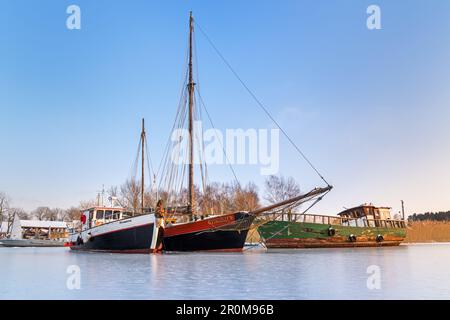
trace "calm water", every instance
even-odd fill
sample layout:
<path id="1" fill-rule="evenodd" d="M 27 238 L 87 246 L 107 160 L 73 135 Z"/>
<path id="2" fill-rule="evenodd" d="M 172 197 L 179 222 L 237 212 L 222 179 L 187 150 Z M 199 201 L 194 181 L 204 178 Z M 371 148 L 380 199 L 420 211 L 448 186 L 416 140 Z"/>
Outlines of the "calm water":
<path id="1" fill-rule="evenodd" d="M 0 299 L 381 299 L 450 299 L 450 244 L 425 244 L 387 248 L 325 249 L 270 251 L 251 249 L 243 253 L 216 254 L 182 253 L 159 255 L 130 255 L 87 253 L 75 253 L 65 248 L 0 248 Z M 367 289 L 367 267 L 371 265 L 377 265 L 380 269 L 381 289 Z M 72 264 L 80 267 L 81 289 L 69 290 L 66 284 L 69 275 L 66 269 Z"/>

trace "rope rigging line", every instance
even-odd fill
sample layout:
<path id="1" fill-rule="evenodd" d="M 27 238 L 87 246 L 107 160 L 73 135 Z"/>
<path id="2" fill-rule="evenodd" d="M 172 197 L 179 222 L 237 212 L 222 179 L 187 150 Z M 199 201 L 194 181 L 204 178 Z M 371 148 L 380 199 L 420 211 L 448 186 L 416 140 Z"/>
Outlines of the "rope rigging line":
<path id="1" fill-rule="evenodd" d="M 139 158 L 141 145 L 141 139 L 140 137 L 136 152 L 136 156 L 130 168 L 130 172 L 129 175 L 132 181 L 134 181 L 136 180 L 137 172 L 137 167 L 139 162 Z"/>
<path id="2" fill-rule="evenodd" d="M 323 176 L 318 170 L 306 156 L 274 118 L 267 109 L 245 83 L 230 64 L 225 58 L 199 24 L 194 19 L 194 22 L 198 28 L 212 47 L 214 50 L 229 69 L 232 73 L 255 101 L 259 106 L 265 113 L 274 123 L 283 134 L 297 151 L 309 165 L 326 184 L 330 186 Z"/>
<path id="3" fill-rule="evenodd" d="M 240 187 L 240 183 L 238 179 L 234 169 L 229 159 L 224 146 L 222 142 L 218 137 L 216 131 L 213 132 L 215 132 L 216 139 L 220 142 L 222 150 L 227 162 L 230 169 L 231 170 L 235 180 L 239 187 Z M 213 122 L 208 110 L 201 95 L 199 91 L 197 89 L 197 91 L 201 105 L 205 111 L 205 112 L 210 123 L 212 128 L 216 130 L 216 129 Z"/>
<path id="4" fill-rule="evenodd" d="M 188 71 L 186 68 L 184 75 L 182 79 L 182 84 L 180 89 L 180 93 L 177 111 L 174 122 L 172 126 L 171 131 L 172 133 L 175 129 L 177 120 L 179 116 L 180 110 L 180 106 L 184 103 L 182 99 L 186 99 L 185 94 L 187 84 L 188 80 Z M 171 135 L 169 134 L 163 155 L 167 155 L 170 150 L 169 150 L 171 142 Z M 158 177 L 162 169 L 162 165 L 165 164 L 166 157 L 163 157 L 159 165 L 158 170 L 156 174 L 157 174 Z M 188 52 L 186 48 L 185 57 L 185 61 L 184 65 L 186 65 L 188 60 Z"/>
<path id="5" fill-rule="evenodd" d="M 287 213 L 284 211 L 288 208 L 291 209 L 294 207 L 301 205 L 303 203 L 310 201 L 315 200 L 312 204 L 301 213 L 302 216 L 318 202 L 321 201 L 324 196 L 330 192 L 330 190 L 319 196 L 316 196 L 310 199 L 304 199 L 297 202 L 289 208 L 290 207 L 284 207 L 281 209 L 277 210 L 277 211 L 264 214 L 265 215 L 275 215 L 274 219 L 266 219 L 252 227 L 252 232 L 251 237 L 257 230 L 257 228 L 271 221 L 275 221 L 276 220 L 281 216 Z M 288 225 L 287 225 L 281 229 L 277 232 L 268 238 L 264 239 L 266 241 L 274 237 L 283 232 L 290 226 Z M 296 219 L 292 222 L 297 222 L 297 217 Z M 260 240 L 260 243 L 262 243 L 262 240 Z"/>
<path id="6" fill-rule="evenodd" d="M 195 108 L 200 120 L 203 119 L 202 113 L 202 109 L 204 110 L 207 116 L 209 122 L 214 131 L 215 136 L 220 145 L 228 165 L 238 187 L 241 188 L 241 186 L 235 171 L 227 154 L 222 140 L 218 138 L 217 132 L 209 112 L 207 108 L 203 98 L 201 94 L 201 90 L 200 77 L 198 66 L 199 66 L 198 59 L 197 43 L 196 38 L 194 33 L 193 40 L 194 38 L 193 45 L 194 49 L 193 52 L 196 71 L 196 77 L 197 81 L 194 90 L 198 97 L 198 101 L 200 102 L 200 108 Z M 208 183 L 208 175 L 207 164 L 205 160 L 205 177 L 206 185 L 204 182 L 204 190 L 206 190 L 206 186 Z M 202 141 L 203 152 L 205 148 L 204 141 Z M 199 166 L 202 167 L 202 161 Z M 203 176 L 203 170 L 202 173 Z"/>
<path id="7" fill-rule="evenodd" d="M 181 147 L 179 140 L 175 141 L 171 140 L 173 133 L 176 130 L 182 129 L 184 127 L 184 123 L 183 119 L 185 118 L 186 110 L 187 95 L 186 92 L 188 75 L 186 70 L 182 85 L 180 97 L 178 106 L 175 118 L 173 125 L 171 129 L 172 134 L 168 137 L 165 149 L 160 163 L 157 172 L 157 176 L 161 176 L 165 177 L 161 179 L 158 186 L 158 192 L 161 190 L 169 192 L 169 198 L 172 198 L 172 194 L 170 192 L 178 189 L 179 179 L 179 174 L 177 168 L 178 164 L 174 164 L 170 156 L 171 147 L 172 147 L 178 143 L 178 146 Z M 171 199 L 167 199 L 169 203 Z"/>
<path id="8" fill-rule="evenodd" d="M 200 130 L 194 130 L 192 139 L 186 142 L 185 131 L 187 126 L 188 110 L 187 104 L 188 94 L 189 68 L 187 68 L 182 84 L 181 93 L 178 106 L 171 133 L 167 141 L 164 153 L 155 176 L 158 176 L 157 196 L 161 190 L 167 194 L 167 205 L 174 203 L 172 211 L 174 214 L 178 211 L 178 207 L 187 201 L 187 188 L 185 188 L 187 173 L 187 164 L 190 162 L 188 148 L 192 140 L 192 144 L 198 143 L 199 149 L 198 149 L 203 192 L 206 193 L 208 184 L 208 167 L 205 160 L 205 143 L 203 139 L 203 128 L 198 132 Z M 195 22 L 198 28 L 221 59 L 257 104 L 272 121 L 306 162 L 327 185 L 331 187 L 323 176 L 303 152 L 295 143 L 275 119 L 269 111 L 250 89 L 214 44 L 202 28 Z M 219 139 L 213 121 L 202 97 L 200 91 L 198 63 L 195 63 L 197 83 L 193 89 L 193 101 L 194 107 L 192 116 L 194 121 L 202 118 L 204 110 L 217 139 L 221 145 L 224 156 L 231 171 L 238 187 L 240 188 L 240 184 L 235 171 L 225 149 L 222 139 Z M 305 202 L 315 200 L 305 211 L 307 211 L 323 198 L 329 191 L 319 197 L 306 194 L 309 198 L 295 201 L 281 206 L 267 214 L 279 215 L 288 210 L 299 206 Z M 153 165 L 150 158 L 147 157 L 148 164 L 153 172 Z M 197 62 L 197 50 L 194 50 L 193 56 L 194 61 Z M 198 47 L 194 38 L 193 44 L 194 48 Z M 178 136 L 174 136 L 174 132 L 182 132 Z M 239 228 L 243 221 L 240 221 L 237 225 Z M 147 147 L 147 140 L 145 144 Z"/>
<path id="9" fill-rule="evenodd" d="M 308 211 L 316 204 L 321 201 L 324 196 L 330 192 L 330 190 L 323 194 L 313 197 L 309 199 L 303 199 L 293 204 L 291 204 L 282 208 L 278 208 L 276 211 L 272 212 L 265 213 L 264 215 L 274 215 L 273 219 L 265 219 L 257 223 L 255 222 L 251 228 L 251 232 L 249 236 L 251 239 L 259 227 L 268 223 L 268 222 L 277 220 L 282 215 L 286 214 L 286 209 L 291 209 L 309 201 L 316 200 L 301 213 L 302 216 Z M 268 240 L 272 238 L 281 233 L 289 227 L 289 224 L 281 229 L 273 235 L 265 240 Z M 260 239 L 259 243 L 264 244 L 263 240 Z M 297 217 L 296 217 L 293 222 L 297 222 Z M 249 248 L 247 249 L 253 249 Z"/>
<path id="10" fill-rule="evenodd" d="M 153 184 L 153 178 L 156 177 L 155 174 L 155 172 L 153 168 L 153 164 L 150 155 L 147 140 L 146 136 L 145 138 L 145 142 L 146 154 L 146 158 L 147 166 L 149 170 L 148 175 L 149 175 L 150 185 L 151 187 Z"/>
<path id="11" fill-rule="evenodd" d="M 324 198 L 331 190 L 326 191 L 324 194 L 323 194 L 317 197 L 317 199 L 307 208 L 301 213 L 301 215 L 305 215 L 307 211 L 308 211 L 316 204 Z M 295 220 L 296 222 L 297 220 L 297 216 Z"/>

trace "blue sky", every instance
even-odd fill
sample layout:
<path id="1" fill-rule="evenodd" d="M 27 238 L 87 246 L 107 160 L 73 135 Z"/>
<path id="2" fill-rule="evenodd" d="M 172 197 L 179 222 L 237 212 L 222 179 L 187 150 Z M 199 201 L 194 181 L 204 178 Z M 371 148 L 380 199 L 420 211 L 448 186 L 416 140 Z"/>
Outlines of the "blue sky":
<path id="1" fill-rule="evenodd" d="M 48 0 L 42 1 L 0 0 L 0 137 L 0 190 L 10 195 L 14 206 L 32 209 L 37 206 L 66 207 L 94 197 L 101 186 L 119 185 L 128 177 L 135 155 L 141 117 L 145 117 L 153 163 L 159 163 L 174 117 L 184 70 L 189 10 L 239 74 L 294 140 L 336 188 L 314 211 L 331 213 L 365 202 L 391 206 L 398 212 L 400 200 L 405 200 L 407 212 L 450 209 L 450 89 L 450 1 L 150 1 Z M 221 61 L 201 34 L 196 34 L 199 76 L 203 97 L 217 128 L 273 128 L 272 124 Z M 282 137 L 280 174 L 296 177 L 304 191 L 322 183 L 286 140 Z M 257 166 L 235 166 L 237 176 L 242 182 L 254 181 L 262 187 L 263 178 Z M 81 30 L 67 30 L 66 25 L 66 9 L 71 3 L 81 7 Z M 368 30 L 366 9 L 372 3 L 381 7 L 382 30 Z M 230 181 L 232 176 L 226 167 L 212 167 L 210 174 L 211 180 Z"/>

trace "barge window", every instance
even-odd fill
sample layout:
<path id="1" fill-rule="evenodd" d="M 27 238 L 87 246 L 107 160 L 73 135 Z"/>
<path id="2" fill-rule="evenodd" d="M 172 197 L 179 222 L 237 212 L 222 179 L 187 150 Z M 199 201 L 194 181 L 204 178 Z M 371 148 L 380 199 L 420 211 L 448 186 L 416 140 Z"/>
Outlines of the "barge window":
<path id="1" fill-rule="evenodd" d="M 104 210 L 97 210 L 96 217 L 97 220 L 100 220 L 104 218 Z"/>

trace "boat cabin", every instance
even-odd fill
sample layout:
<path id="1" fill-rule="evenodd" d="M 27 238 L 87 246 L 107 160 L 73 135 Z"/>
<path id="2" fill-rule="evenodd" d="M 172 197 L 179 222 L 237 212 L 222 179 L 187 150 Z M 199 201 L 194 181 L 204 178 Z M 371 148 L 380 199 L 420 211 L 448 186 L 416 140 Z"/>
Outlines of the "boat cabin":
<path id="1" fill-rule="evenodd" d="M 364 204 L 359 206 L 342 211 L 336 216 L 314 214 L 294 213 L 275 214 L 271 215 L 271 220 L 285 221 L 302 223 L 325 224 L 330 226 L 333 225 L 338 225 L 354 227 L 365 227 L 388 228 L 406 228 L 406 223 L 404 220 L 392 219 L 390 213 L 390 207 L 376 207 L 371 204 Z"/>
<path id="2" fill-rule="evenodd" d="M 392 224 L 400 224 L 404 221 L 396 220 L 391 220 L 390 207 L 377 207 L 371 204 L 364 204 L 359 206 L 347 209 L 337 214 L 342 218 L 344 218 L 341 223 L 351 226 L 383 227 L 403 227 Z"/>
<path id="3" fill-rule="evenodd" d="M 82 225 L 83 230 L 95 227 L 100 225 L 118 220 L 124 219 L 132 216 L 130 212 L 127 212 L 124 208 L 118 207 L 109 207 L 97 206 L 85 210 L 81 212 L 81 216 L 80 218 Z"/>

